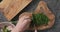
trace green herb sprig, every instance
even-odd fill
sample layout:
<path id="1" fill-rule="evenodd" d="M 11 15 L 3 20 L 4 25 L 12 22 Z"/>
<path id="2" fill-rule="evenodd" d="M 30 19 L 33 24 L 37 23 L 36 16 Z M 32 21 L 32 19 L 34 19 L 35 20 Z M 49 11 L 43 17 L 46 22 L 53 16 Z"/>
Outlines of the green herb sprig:
<path id="1" fill-rule="evenodd" d="M 36 14 L 32 14 L 32 19 L 31 26 L 35 26 L 33 25 L 37 26 L 40 26 L 46 24 L 47 25 L 49 21 L 49 18 L 45 15 L 42 13 L 38 13 Z"/>

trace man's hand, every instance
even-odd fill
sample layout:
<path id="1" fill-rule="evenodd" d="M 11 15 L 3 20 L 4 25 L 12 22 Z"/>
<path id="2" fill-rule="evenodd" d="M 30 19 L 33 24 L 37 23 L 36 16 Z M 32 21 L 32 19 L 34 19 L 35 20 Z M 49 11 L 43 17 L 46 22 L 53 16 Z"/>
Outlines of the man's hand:
<path id="1" fill-rule="evenodd" d="M 20 17 L 18 22 L 16 26 L 16 27 L 13 28 L 11 32 L 22 32 L 28 28 L 31 21 L 31 18 L 30 17 L 25 15 L 26 16 L 22 16 L 21 19 Z"/>

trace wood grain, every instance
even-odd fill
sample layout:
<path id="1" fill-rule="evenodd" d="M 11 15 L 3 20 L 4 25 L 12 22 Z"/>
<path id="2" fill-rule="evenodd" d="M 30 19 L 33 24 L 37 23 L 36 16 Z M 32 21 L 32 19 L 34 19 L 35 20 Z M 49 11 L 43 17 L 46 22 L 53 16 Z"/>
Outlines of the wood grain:
<path id="1" fill-rule="evenodd" d="M 3 0 L 4 1 L 0 3 L 0 8 L 4 8 L 3 13 L 4 11 L 4 14 L 9 21 L 14 17 L 24 8 L 33 0 L 5 0 L 7 1 Z"/>
<path id="2" fill-rule="evenodd" d="M 13 1 L 11 0 L 2 0 L 0 3 L 0 8 L 4 8 L 8 6 L 9 6 L 9 4 Z"/>

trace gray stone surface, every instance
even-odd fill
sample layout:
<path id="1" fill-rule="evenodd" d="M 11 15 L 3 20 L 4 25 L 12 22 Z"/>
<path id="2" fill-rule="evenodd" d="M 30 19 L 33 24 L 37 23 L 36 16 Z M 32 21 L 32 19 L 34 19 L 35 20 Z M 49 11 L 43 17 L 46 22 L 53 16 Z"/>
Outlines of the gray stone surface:
<path id="1" fill-rule="evenodd" d="M 42 0 L 46 2 L 49 8 L 54 14 L 56 16 L 55 19 L 55 23 L 53 27 L 49 29 L 45 30 L 40 31 L 42 30 L 38 30 L 38 32 L 60 32 L 60 0 Z M 29 11 L 27 12 L 31 11 L 34 11 L 38 4 L 41 0 L 33 0 L 25 9 L 24 8 L 22 12 Z M 17 19 L 19 15 L 14 18 Z M 34 32 L 32 31 L 25 31 L 28 32 Z M 20 12 L 19 14 L 21 14 Z"/>
<path id="2" fill-rule="evenodd" d="M 0 10 L 0 22 L 1 22 L 4 21 L 2 22 L 8 21 L 2 12 Z"/>

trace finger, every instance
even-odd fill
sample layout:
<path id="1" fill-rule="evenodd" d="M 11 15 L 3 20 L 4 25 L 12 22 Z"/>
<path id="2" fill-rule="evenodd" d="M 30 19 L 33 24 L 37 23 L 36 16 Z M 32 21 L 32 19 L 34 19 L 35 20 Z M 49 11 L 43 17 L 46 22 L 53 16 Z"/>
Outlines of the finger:
<path id="1" fill-rule="evenodd" d="M 19 23 L 21 23 L 26 19 L 32 19 L 28 16 L 22 16 L 24 17 L 19 18 Z"/>
<path id="2" fill-rule="evenodd" d="M 16 28 L 18 28 L 18 30 L 24 31 L 25 30 L 29 27 L 29 23 L 32 21 L 29 19 L 25 20 L 24 21 L 24 22 L 20 24 L 19 22 L 16 26 Z"/>
<path id="3" fill-rule="evenodd" d="M 8 30 L 12 30 L 15 26 L 16 25 L 12 24 L 7 27 Z"/>
<path id="4" fill-rule="evenodd" d="M 23 24 L 21 28 L 23 31 L 27 29 L 28 28 L 31 21 L 30 19 L 25 19 L 27 20 L 23 20 L 25 21 L 21 24 Z"/>
<path id="5" fill-rule="evenodd" d="M 20 18 L 19 19 L 19 20 L 16 26 L 12 31 L 22 31 L 26 29 L 27 26 L 28 28 L 28 24 L 32 21 L 31 20 L 29 16 L 24 16 Z"/>
<path id="6" fill-rule="evenodd" d="M 16 27 L 11 31 L 17 30 L 15 31 L 24 31 L 28 26 L 31 20 L 29 19 L 25 19 L 23 23 L 17 23 Z"/>
<path id="7" fill-rule="evenodd" d="M 28 19 L 24 20 L 24 22 L 22 24 L 23 27 L 22 28 L 26 27 L 31 21 L 30 19 Z"/>
<path id="8" fill-rule="evenodd" d="M 27 15 L 23 16 L 20 18 L 19 17 L 19 21 L 20 19 L 31 18 L 30 16 L 25 16 Z"/>
<path id="9" fill-rule="evenodd" d="M 16 27 L 17 26 L 24 27 L 31 22 L 31 19 L 26 19 L 21 23 L 17 23 Z"/>

